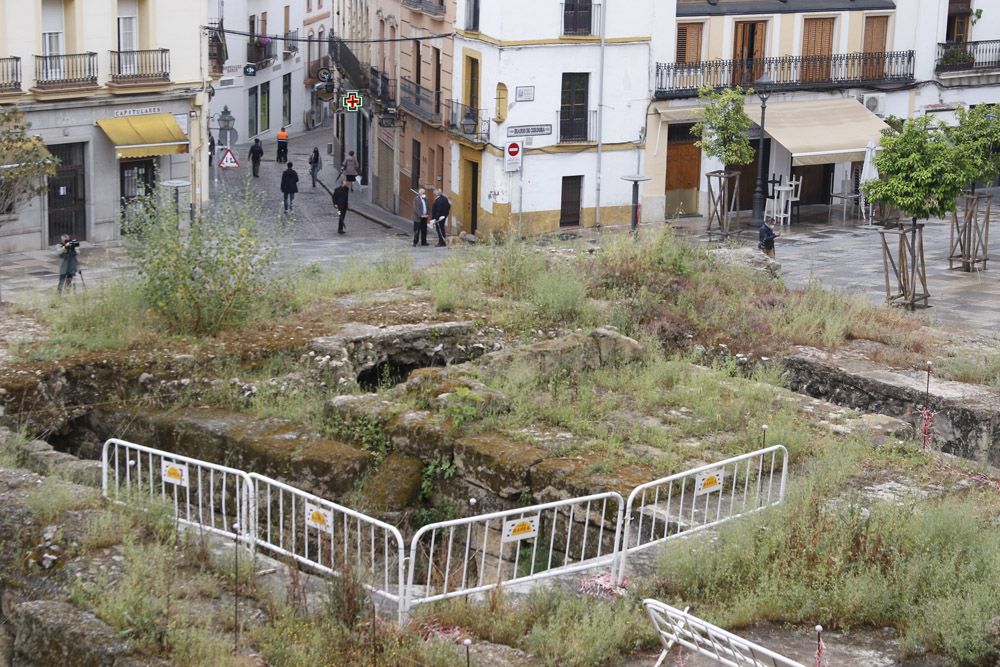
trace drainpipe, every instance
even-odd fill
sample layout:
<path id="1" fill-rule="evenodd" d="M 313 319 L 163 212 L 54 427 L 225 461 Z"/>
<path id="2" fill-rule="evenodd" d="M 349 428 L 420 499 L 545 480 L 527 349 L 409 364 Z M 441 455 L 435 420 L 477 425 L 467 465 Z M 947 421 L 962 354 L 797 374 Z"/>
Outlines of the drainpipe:
<path id="1" fill-rule="evenodd" d="M 607 6 L 610 0 L 604 0 L 601 6 L 600 29 L 600 53 L 597 121 L 597 157 L 595 226 L 599 230 L 601 226 L 601 190 L 603 143 L 603 106 L 605 67 L 606 33 L 606 26 Z"/>

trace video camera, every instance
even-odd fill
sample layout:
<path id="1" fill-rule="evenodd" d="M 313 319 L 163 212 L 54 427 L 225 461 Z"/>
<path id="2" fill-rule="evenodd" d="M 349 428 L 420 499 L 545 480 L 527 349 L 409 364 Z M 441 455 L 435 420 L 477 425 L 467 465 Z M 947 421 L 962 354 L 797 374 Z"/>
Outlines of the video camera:
<path id="1" fill-rule="evenodd" d="M 80 242 L 78 240 L 74 239 L 69 239 L 64 245 L 69 248 L 76 249 L 80 246 Z"/>

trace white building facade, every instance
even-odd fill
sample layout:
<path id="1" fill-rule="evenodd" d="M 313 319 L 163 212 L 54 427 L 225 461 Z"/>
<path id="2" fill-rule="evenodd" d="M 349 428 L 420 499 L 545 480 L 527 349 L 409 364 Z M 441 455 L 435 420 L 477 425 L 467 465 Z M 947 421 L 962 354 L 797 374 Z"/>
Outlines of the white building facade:
<path id="1" fill-rule="evenodd" d="M 221 24 L 228 32 L 225 37 L 228 56 L 215 83 L 211 106 L 212 114 L 219 114 L 226 106 L 235 119 L 236 140 L 229 143 L 248 144 L 255 138 L 272 141 L 280 128 L 286 127 L 290 133 L 303 132 L 310 123 L 310 103 L 304 87 L 308 45 L 302 38 L 305 7 L 301 1 L 263 0 L 209 0 L 209 20 L 214 24 Z M 218 141 L 217 130 L 212 130 Z"/>
<path id="2" fill-rule="evenodd" d="M 118 239 L 123 210 L 130 199 L 161 184 L 171 183 L 181 207 L 197 206 L 208 197 L 207 94 L 206 3 L 202 0 L 181 0 L 168 4 L 145 0 L 89 0 L 85 3 L 66 0 L 0 0 L 0 104 L 14 106 L 26 114 L 31 133 L 40 137 L 60 162 L 46 193 L 12 211 L 0 213 L 0 253 L 41 249 L 57 242 L 62 233 L 90 243 Z"/>
<path id="3" fill-rule="evenodd" d="M 445 124 L 453 135 L 450 179 L 454 189 L 453 210 L 465 232 L 484 233 L 518 230 L 527 233 L 629 221 L 633 185 L 622 178 L 642 171 L 646 110 L 652 94 L 651 43 L 655 30 L 671 30 L 672 14 L 656 25 L 653 0 L 616 0 L 549 3 L 515 0 L 502 3 L 472 0 L 458 3 L 452 88 L 454 99 L 446 107 Z M 508 171 L 505 165 L 505 147 L 512 141 L 522 141 L 520 170 Z"/>

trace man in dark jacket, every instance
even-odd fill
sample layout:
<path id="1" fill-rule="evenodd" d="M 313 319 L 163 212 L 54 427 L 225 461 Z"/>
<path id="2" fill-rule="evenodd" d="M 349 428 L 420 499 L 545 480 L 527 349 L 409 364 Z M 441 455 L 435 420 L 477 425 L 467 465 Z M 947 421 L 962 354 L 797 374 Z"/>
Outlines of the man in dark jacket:
<path id="1" fill-rule="evenodd" d="M 333 204 L 339 211 L 338 230 L 338 234 L 346 234 L 345 223 L 345 219 L 348 208 L 349 196 L 349 185 L 348 181 L 344 180 L 339 187 L 335 188 L 332 196 Z"/>
<path id="2" fill-rule="evenodd" d="M 249 151 L 249 157 L 252 167 L 252 173 L 253 177 L 259 177 L 259 171 L 260 165 L 264 152 L 259 138 L 254 140 L 254 142 Z"/>
<path id="3" fill-rule="evenodd" d="M 766 255 L 772 258 L 775 258 L 774 242 L 775 238 L 779 237 L 780 233 L 775 233 L 769 225 L 766 219 L 759 229 L 759 239 L 758 248 L 762 250 Z"/>
<path id="4" fill-rule="evenodd" d="M 441 189 L 435 189 L 435 197 L 432 208 L 431 216 L 438 238 L 437 246 L 446 246 L 445 234 L 445 230 L 448 218 L 450 214 L 451 204 L 449 200 Z"/>
<path id="5" fill-rule="evenodd" d="M 281 184 L 281 191 L 283 194 L 284 208 L 285 214 L 290 213 L 293 209 L 293 203 L 294 197 L 298 190 L 297 184 L 299 179 L 297 173 L 293 168 L 293 162 L 288 162 L 286 170 L 282 173 Z"/>

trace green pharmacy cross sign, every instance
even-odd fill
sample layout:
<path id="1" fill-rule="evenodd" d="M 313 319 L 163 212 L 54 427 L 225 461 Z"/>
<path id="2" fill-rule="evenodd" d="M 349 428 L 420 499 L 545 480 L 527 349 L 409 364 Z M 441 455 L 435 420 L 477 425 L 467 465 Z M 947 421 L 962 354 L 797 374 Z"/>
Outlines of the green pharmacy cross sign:
<path id="1" fill-rule="evenodd" d="M 356 112 L 364 106 L 364 96 L 357 91 L 347 91 L 341 98 L 341 107 L 350 112 Z"/>

